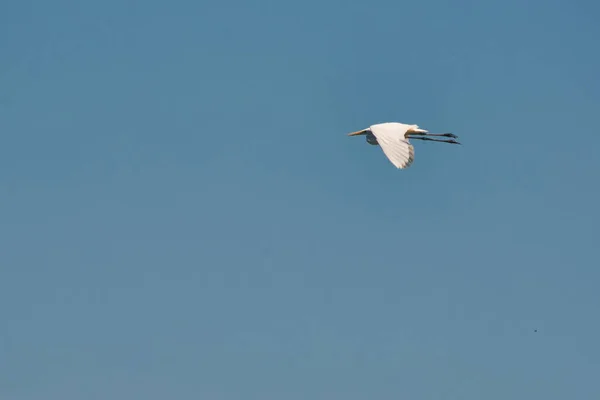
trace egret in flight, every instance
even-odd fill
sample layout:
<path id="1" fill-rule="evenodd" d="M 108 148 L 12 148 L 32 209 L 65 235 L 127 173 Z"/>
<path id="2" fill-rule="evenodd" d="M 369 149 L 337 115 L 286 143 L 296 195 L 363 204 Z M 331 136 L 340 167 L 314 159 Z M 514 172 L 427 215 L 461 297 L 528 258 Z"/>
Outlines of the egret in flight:
<path id="1" fill-rule="evenodd" d="M 404 169 L 409 167 L 412 163 L 414 159 L 414 147 L 409 143 L 409 138 L 418 140 L 431 141 L 455 144 L 461 144 L 454 140 L 457 136 L 451 133 L 433 134 L 424 129 L 420 129 L 417 125 L 411 125 L 400 123 L 392 122 L 372 125 L 368 128 L 347 134 L 349 136 L 362 135 L 366 135 L 366 142 L 372 145 L 380 145 L 384 153 L 394 166 L 399 169 Z M 427 136 L 447 137 L 452 139 L 445 140 L 432 138 Z"/>

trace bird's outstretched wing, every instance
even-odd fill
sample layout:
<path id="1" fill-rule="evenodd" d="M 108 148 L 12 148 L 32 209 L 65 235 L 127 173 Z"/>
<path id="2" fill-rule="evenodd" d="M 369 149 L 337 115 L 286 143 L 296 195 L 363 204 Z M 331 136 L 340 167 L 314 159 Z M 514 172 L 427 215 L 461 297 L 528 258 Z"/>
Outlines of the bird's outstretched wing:
<path id="1" fill-rule="evenodd" d="M 405 137 L 405 134 L 412 126 L 398 123 L 386 123 L 371 126 L 370 129 L 373 134 L 376 138 L 384 153 L 394 166 L 399 169 L 404 169 L 409 167 L 412 163 L 414 159 L 414 148 Z"/>

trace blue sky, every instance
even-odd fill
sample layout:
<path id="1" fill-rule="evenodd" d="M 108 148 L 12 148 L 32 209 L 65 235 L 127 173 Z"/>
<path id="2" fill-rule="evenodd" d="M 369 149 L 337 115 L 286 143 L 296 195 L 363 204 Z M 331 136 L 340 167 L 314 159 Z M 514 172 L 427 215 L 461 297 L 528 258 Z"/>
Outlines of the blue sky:
<path id="1" fill-rule="evenodd" d="M 583 399 L 599 398 L 600 353 L 598 228 L 600 193 L 600 140 L 596 120 L 600 104 L 597 1 L 326 1 L 107 1 L 99 2 L 7 0 L 0 4 L 0 353 L 0 398 L 9 400 L 142 399 L 415 399 L 503 400 L 508 398 Z M 345 134 L 386 120 L 415 123 L 433 132 L 455 132 L 464 146 L 416 142 L 416 159 L 409 170 L 396 170 L 379 149 Z"/>

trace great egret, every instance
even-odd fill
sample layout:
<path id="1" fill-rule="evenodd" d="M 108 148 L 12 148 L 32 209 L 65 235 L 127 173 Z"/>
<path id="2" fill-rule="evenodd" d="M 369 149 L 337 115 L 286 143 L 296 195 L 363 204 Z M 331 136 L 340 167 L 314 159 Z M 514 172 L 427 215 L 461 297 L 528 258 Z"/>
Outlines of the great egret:
<path id="1" fill-rule="evenodd" d="M 427 130 L 421 129 L 416 125 L 411 125 L 394 122 L 371 125 L 369 128 L 347 134 L 349 136 L 362 135 L 366 135 L 366 142 L 372 145 L 380 145 L 384 153 L 394 166 L 399 169 L 404 169 L 409 167 L 412 163 L 414 159 L 414 149 L 408 140 L 409 138 L 419 140 L 440 142 L 456 144 L 461 144 L 454 140 L 457 136 L 451 133 L 431 134 Z M 425 136 L 440 136 L 454 138 L 448 140 L 434 139 Z"/>

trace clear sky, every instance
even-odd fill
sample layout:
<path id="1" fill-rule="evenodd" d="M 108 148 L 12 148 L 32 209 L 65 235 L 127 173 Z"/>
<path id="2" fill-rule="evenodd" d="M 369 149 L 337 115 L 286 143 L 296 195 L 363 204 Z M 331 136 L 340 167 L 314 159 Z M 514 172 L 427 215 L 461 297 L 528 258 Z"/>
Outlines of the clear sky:
<path id="1" fill-rule="evenodd" d="M 600 131 L 596 119 L 600 110 L 599 2 L 590 0 L 414 1 L 131 1 L 3 0 L 0 4 L 0 392 L 1 400 L 162 399 L 259 400 L 406 399 L 417 400 L 600 399 L 600 291 L 600 211 Z M 455 132 L 464 146 L 415 141 L 416 160 L 408 170 L 396 170 L 378 148 L 345 134 L 386 120 L 415 123 L 432 132 Z"/>

